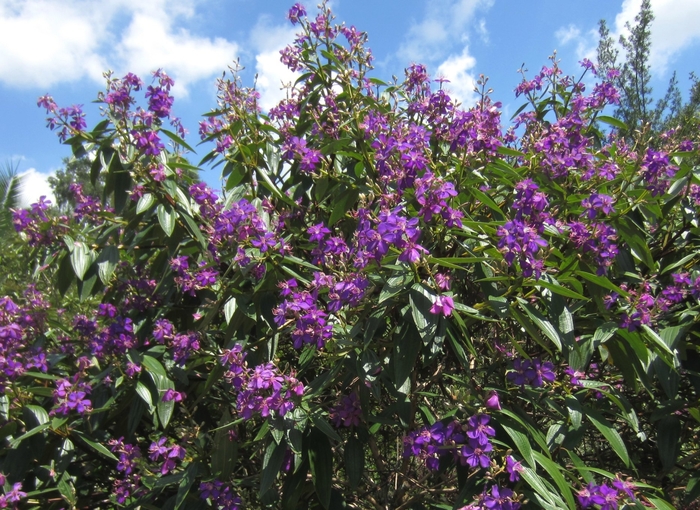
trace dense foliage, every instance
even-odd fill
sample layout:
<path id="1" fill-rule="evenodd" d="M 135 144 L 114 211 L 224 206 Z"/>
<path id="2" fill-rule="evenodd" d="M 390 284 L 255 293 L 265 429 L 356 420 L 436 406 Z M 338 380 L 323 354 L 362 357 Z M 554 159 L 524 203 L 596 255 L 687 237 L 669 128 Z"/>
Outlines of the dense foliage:
<path id="1" fill-rule="evenodd" d="M 92 182 L 104 177 L 104 195 L 97 198 L 74 186 L 75 210 L 63 217 L 42 201 L 13 215 L 25 261 L 35 267 L 36 282 L 0 300 L 0 412 L 2 505 L 43 508 L 335 508 L 602 509 L 686 506 L 698 495 L 700 357 L 698 331 L 700 169 L 687 163 L 697 157 L 697 139 L 660 138 L 658 144 L 629 145 L 615 134 L 626 126 L 601 112 L 620 98 L 606 75 L 588 92 L 582 80 L 565 75 L 555 61 L 515 90 L 525 101 L 510 129 L 503 128 L 499 103 L 491 102 L 484 77 L 479 104 L 465 109 L 450 98 L 444 81 L 431 81 L 423 65 L 410 65 L 403 83 L 385 83 L 369 75 L 372 61 L 364 33 L 334 22 L 327 8 L 311 19 L 297 3 L 288 16 L 301 29 L 294 44 L 282 51 L 282 61 L 300 75 L 286 98 L 266 115 L 259 112 L 257 92 L 242 85 L 235 72 L 218 81 L 218 107 L 201 121 L 200 136 L 214 148 L 197 164 L 172 109 L 171 78 L 159 70 L 148 85 L 133 75 L 108 78 L 107 90 L 99 96 L 105 119 L 90 131 L 79 107 L 59 108 L 48 95 L 40 99 L 61 139 L 90 161 Z M 199 166 L 209 163 L 222 169 L 226 189 L 219 195 L 195 179 Z M 582 74 L 595 75 L 595 65 L 584 60 Z"/>

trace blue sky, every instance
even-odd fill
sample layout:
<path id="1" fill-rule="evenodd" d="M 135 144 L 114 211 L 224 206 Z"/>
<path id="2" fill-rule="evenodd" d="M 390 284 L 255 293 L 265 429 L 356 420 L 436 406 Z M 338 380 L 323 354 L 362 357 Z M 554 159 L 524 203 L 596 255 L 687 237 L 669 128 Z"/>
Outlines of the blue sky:
<path id="1" fill-rule="evenodd" d="M 278 51 L 293 39 L 295 30 L 285 17 L 292 0 L 0 0 L 0 163 L 13 162 L 28 176 L 24 199 L 27 203 L 50 191 L 45 178 L 61 166 L 61 159 L 71 154 L 45 126 L 45 113 L 36 106 L 37 97 L 49 92 L 60 106 L 84 103 L 89 127 L 100 121 L 99 109 L 90 103 L 104 86 L 103 71 L 110 69 L 120 76 L 133 71 L 147 81 L 152 70 L 162 68 L 176 80 L 174 114 L 181 117 L 190 134 L 187 140 L 196 143 L 199 117 L 215 105 L 215 80 L 237 58 L 245 68 L 243 79 L 251 86 L 256 72 L 263 106 L 271 106 L 283 95 L 279 85 L 291 77 L 279 62 Z M 467 105 L 474 101 L 472 88 L 479 73 L 488 76 L 494 99 L 502 102 L 506 114 L 521 105 L 512 92 L 519 80 L 518 69 L 524 65 L 532 77 L 556 49 L 563 70 L 571 75 L 579 72 L 578 62 L 584 57 L 594 58 L 598 21 L 605 17 L 614 36 L 625 32 L 625 24 L 637 14 L 641 0 L 533 0 L 526 2 L 511 0 L 334 0 L 330 3 L 337 20 L 367 32 L 375 60 L 375 76 L 387 80 L 393 75 L 400 77 L 409 63 L 425 63 L 431 75 L 449 78 L 448 88 Z M 689 88 L 688 74 L 694 70 L 700 73 L 700 0 L 651 0 L 656 19 L 652 27 L 652 64 L 654 95 L 663 95 L 672 72 L 677 71 L 684 95 Z M 205 171 L 201 177 L 216 189 L 219 185 L 218 169 Z M 209 150 L 201 146 L 195 161 Z"/>

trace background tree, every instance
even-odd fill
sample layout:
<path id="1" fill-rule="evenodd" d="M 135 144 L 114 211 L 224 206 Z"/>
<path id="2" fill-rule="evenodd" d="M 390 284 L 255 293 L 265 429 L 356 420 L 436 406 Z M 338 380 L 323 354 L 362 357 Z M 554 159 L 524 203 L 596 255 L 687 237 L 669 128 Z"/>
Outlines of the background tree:
<path id="1" fill-rule="evenodd" d="M 656 138 L 673 129 L 674 135 L 686 139 L 691 138 L 698 125 L 698 113 L 700 109 L 700 89 L 696 75 L 691 75 L 692 84 L 688 101 L 684 103 L 675 71 L 671 76 L 666 92 L 652 108 L 653 90 L 650 84 L 652 77 L 650 62 L 652 25 L 654 18 L 650 0 L 644 0 L 633 24 L 625 24 L 629 34 L 620 36 L 619 45 L 624 51 L 624 59 L 619 61 L 620 51 L 612 36 L 605 20 L 599 22 L 599 41 L 597 51 L 598 69 L 601 76 L 608 76 L 612 70 L 617 70 L 611 76 L 611 80 L 620 92 L 620 103 L 613 114 L 625 123 L 628 129 L 621 134 L 630 140 L 637 140 L 640 136 Z"/>
<path id="2" fill-rule="evenodd" d="M 22 178 L 17 172 L 18 166 L 7 161 L 0 169 L 0 236 L 4 241 L 7 236 L 13 232 L 11 211 L 19 206 L 19 202 L 22 185 Z"/>
<path id="3" fill-rule="evenodd" d="M 93 185 L 91 178 L 91 161 L 86 157 L 67 157 L 63 159 L 64 167 L 56 172 L 56 175 L 48 178 L 48 182 L 54 194 L 56 201 L 56 206 L 62 211 L 74 208 L 76 204 L 74 196 L 70 189 L 71 184 L 81 184 L 83 189 L 83 194 L 89 196 L 102 197 L 104 186 L 104 176 L 100 175 Z"/>

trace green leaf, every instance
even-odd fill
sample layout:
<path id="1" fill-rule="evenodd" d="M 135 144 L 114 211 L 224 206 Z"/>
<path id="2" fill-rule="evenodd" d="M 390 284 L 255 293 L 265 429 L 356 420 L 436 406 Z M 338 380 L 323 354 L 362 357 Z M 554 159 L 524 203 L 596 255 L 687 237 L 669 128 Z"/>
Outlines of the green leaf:
<path id="1" fill-rule="evenodd" d="M 519 298 L 519 304 L 525 311 L 530 318 L 538 327 L 557 347 L 561 352 L 562 348 L 562 342 L 559 333 L 552 323 L 543 316 L 540 311 L 530 304 Z"/>
<path id="2" fill-rule="evenodd" d="M 364 469 L 364 452 L 362 444 L 356 437 L 351 436 L 346 443 L 344 451 L 345 469 L 351 489 L 354 490 L 358 485 L 362 477 Z"/>
<path id="3" fill-rule="evenodd" d="M 183 147 L 189 151 L 196 154 L 196 151 L 189 145 L 178 135 L 166 129 L 160 128 L 159 132 L 164 134 L 167 136 L 177 144 Z"/>
<path id="4" fill-rule="evenodd" d="M 657 447 L 664 472 L 668 473 L 674 468 L 680 449 L 681 423 L 678 417 L 674 415 L 670 415 L 665 417 L 657 422 Z"/>
<path id="5" fill-rule="evenodd" d="M 421 337 L 410 319 L 404 315 L 404 319 L 397 334 L 395 335 L 392 360 L 395 386 L 397 389 L 403 387 L 413 371 L 422 345 Z"/>
<path id="6" fill-rule="evenodd" d="M 227 426 L 232 423 L 232 418 L 227 408 L 223 414 L 221 419 L 218 424 L 218 430 L 215 432 L 213 448 L 211 456 L 211 464 L 212 474 L 223 480 L 228 479 L 233 471 L 237 459 L 238 449 L 238 442 L 230 437 L 229 432 L 232 428 Z"/>
<path id="7" fill-rule="evenodd" d="M 158 391 L 159 399 L 158 403 L 156 405 L 156 409 L 160 423 L 163 429 L 166 428 L 172 416 L 175 407 L 175 403 L 173 400 L 167 401 L 162 400 L 165 392 L 172 389 L 174 390 L 175 386 L 172 380 L 165 376 L 150 372 L 150 374 L 155 384 Z"/>
<path id="8" fill-rule="evenodd" d="M 155 197 L 150 193 L 145 193 L 138 199 L 136 210 L 136 214 L 140 214 L 147 210 L 151 208 L 151 207 L 155 202 Z"/>
<path id="9" fill-rule="evenodd" d="M 112 245 L 108 245 L 103 248 L 97 260 L 98 274 L 100 279 L 105 285 L 109 284 L 113 273 L 120 259 L 120 254 L 118 248 Z"/>
<path id="10" fill-rule="evenodd" d="M 165 369 L 161 363 L 155 358 L 149 355 L 144 354 L 140 362 L 147 368 L 147 370 L 153 374 L 164 377 L 167 377 L 167 373 Z"/>
<path id="11" fill-rule="evenodd" d="M 84 434 L 76 429 L 73 429 L 72 432 L 76 435 L 89 446 L 95 451 L 105 457 L 115 461 L 118 461 L 117 457 L 107 448 L 101 444 L 91 440 Z"/>
<path id="12" fill-rule="evenodd" d="M 429 344 L 434 338 L 437 328 L 437 323 L 438 315 L 434 314 L 430 312 L 435 296 L 428 287 L 422 284 L 413 285 L 409 294 L 409 302 L 411 306 L 411 311 L 413 319 L 419 334 L 425 345 Z"/>
<path id="13" fill-rule="evenodd" d="M 527 435 L 509 424 L 508 426 L 505 421 L 500 421 L 503 428 L 511 438 L 519 452 L 532 468 L 536 468 L 536 460 L 532 448 L 528 439 Z"/>
<path id="14" fill-rule="evenodd" d="M 336 441 L 342 442 L 342 439 L 329 423 L 321 416 L 317 414 L 310 416 L 312 422 L 316 427 L 316 428 L 322 432 L 328 437 Z"/>
<path id="15" fill-rule="evenodd" d="M 167 236 L 170 237 L 173 233 L 176 221 L 176 213 L 170 204 L 159 204 L 157 208 L 157 216 L 161 227 Z"/>
<path id="16" fill-rule="evenodd" d="M 589 407 L 584 407 L 584 412 L 586 416 L 608 441 L 613 451 L 617 454 L 628 468 L 630 465 L 630 461 L 627 449 L 620 435 L 605 417 L 597 411 Z"/>
<path id="17" fill-rule="evenodd" d="M 144 384 L 140 381 L 137 381 L 136 386 L 136 392 L 147 405 L 151 413 L 153 409 L 153 401 L 150 389 Z"/>
<path id="18" fill-rule="evenodd" d="M 70 258 L 73 269 L 78 279 L 82 280 L 91 264 L 94 260 L 94 255 L 91 249 L 83 242 L 75 241 L 72 249 Z"/>
<path id="19" fill-rule="evenodd" d="M 183 505 L 189 492 L 199 473 L 200 469 L 200 464 L 195 462 L 188 465 L 180 482 L 175 502 L 174 510 L 179 510 Z"/>
<path id="20" fill-rule="evenodd" d="M 596 117 L 596 120 L 612 126 L 626 133 L 629 129 L 627 125 L 622 121 L 616 118 L 609 116 L 603 116 L 605 115 Z"/>
<path id="21" fill-rule="evenodd" d="M 309 439 L 308 455 L 313 484 L 320 502 L 323 507 L 328 509 L 330 505 L 331 493 L 331 486 L 333 475 L 333 470 L 332 451 L 330 443 L 326 435 L 318 431 L 318 429 L 312 429 Z"/>
<path id="22" fill-rule="evenodd" d="M 359 196 L 359 190 L 352 188 L 351 189 L 347 189 L 340 193 L 340 197 L 335 201 L 328 224 L 330 226 L 334 225 L 339 220 L 354 206 Z"/>
<path id="23" fill-rule="evenodd" d="M 261 497 L 271 488 L 279 473 L 282 467 L 287 449 L 286 442 L 282 441 L 279 445 L 273 441 L 268 446 L 263 462 L 263 469 L 261 477 L 260 494 Z"/>
<path id="24" fill-rule="evenodd" d="M 595 275 L 594 274 L 582 271 L 575 271 L 575 274 L 582 278 L 603 288 L 617 293 L 623 297 L 627 297 L 628 293 L 624 291 L 619 287 L 613 284 L 607 277 Z"/>
<path id="25" fill-rule="evenodd" d="M 538 452 L 533 452 L 535 458 L 540 465 L 545 469 L 557 486 L 561 495 L 563 496 L 569 509 L 574 510 L 576 509 L 576 503 L 570 486 L 560 471 L 560 466 L 540 453 Z"/>
<path id="26" fill-rule="evenodd" d="M 229 324 L 237 308 L 237 301 L 235 297 L 231 297 L 225 304 L 223 308 L 225 320 L 227 324 Z"/>

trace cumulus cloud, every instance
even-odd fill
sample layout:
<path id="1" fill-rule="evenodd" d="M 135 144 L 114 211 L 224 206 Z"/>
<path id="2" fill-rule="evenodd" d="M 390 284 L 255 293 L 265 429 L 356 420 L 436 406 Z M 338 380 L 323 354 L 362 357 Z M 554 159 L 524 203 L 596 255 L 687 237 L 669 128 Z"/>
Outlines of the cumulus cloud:
<path id="1" fill-rule="evenodd" d="M 687 47 L 700 42 L 700 25 L 696 21 L 700 16 L 700 3 L 696 0 L 651 0 L 651 7 L 655 17 L 651 27 L 651 42 L 650 65 L 655 72 L 665 74 L 676 56 Z M 599 37 L 597 27 L 584 31 L 572 24 L 566 27 L 562 27 L 554 33 L 560 45 L 576 43 L 576 56 L 580 59 L 585 57 L 594 60 Z M 616 43 L 621 35 L 629 35 L 627 24 L 634 25 L 634 18 L 640 11 L 641 0 L 624 0 L 613 22 L 609 23 L 610 35 Z M 618 48 L 624 58 L 624 49 Z"/>
<path id="2" fill-rule="evenodd" d="M 476 78 L 470 71 L 475 67 L 476 59 L 469 54 L 468 46 L 465 46 L 461 54 L 449 56 L 437 69 L 437 76 L 447 79 L 450 83 L 445 83 L 443 86 L 451 97 L 459 101 L 466 107 L 468 107 L 476 103 L 478 96 L 474 89 L 476 84 Z"/>
<path id="3" fill-rule="evenodd" d="M 556 31 L 555 36 L 558 40 L 559 44 L 564 45 L 571 41 L 576 39 L 580 37 L 581 33 L 580 29 L 571 23 L 569 26 L 560 28 Z"/>
<path id="4" fill-rule="evenodd" d="M 650 57 L 650 65 L 654 70 L 663 74 L 667 71 L 670 64 L 678 53 L 692 44 L 700 42 L 700 25 L 697 21 L 700 17 L 700 3 L 696 0 L 651 0 L 651 7 L 655 17 L 651 27 L 651 33 L 652 41 Z M 639 11 L 641 4 L 641 0 L 624 0 L 620 11 L 616 17 L 613 37 L 617 38 L 621 34 L 627 34 L 626 23 L 634 24 L 634 19 Z"/>
<path id="5" fill-rule="evenodd" d="M 33 168 L 31 168 L 21 174 L 22 182 L 22 186 L 20 191 L 19 206 L 23 208 L 28 207 L 39 200 L 40 196 L 44 196 L 55 204 L 55 198 L 48 182 L 48 178 L 52 175 L 50 174 L 42 173 Z"/>
<path id="6" fill-rule="evenodd" d="M 256 51 L 255 59 L 256 63 L 255 68 L 257 76 L 256 86 L 261 96 L 260 105 L 264 112 L 276 105 L 280 100 L 286 97 L 286 85 L 293 84 L 298 75 L 287 68 L 280 60 L 280 51 L 294 40 L 296 29 L 288 25 L 272 25 L 267 17 L 262 17 L 251 31 L 251 42 Z"/>
<path id="7" fill-rule="evenodd" d="M 436 58 L 441 58 L 450 53 L 454 42 L 464 43 L 468 39 L 467 30 L 472 24 L 476 24 L 475 30 L 483 35 L 487 33 L 485 24 L 475 21 L 476 13 L 481 9 L 487 9 L 493 4 L 493 0 L 431 0 L 426 3 L 426 11 L 420 22 L 413 22 L 399 50 L 399 56 L 403 61 L 428 62 Z"/>
<path id="8" fill-rule="evenodd" d="M 14 87 L 46 88 L 56 83 L 77 81 L 88 79 L 101 83 L 103 70 L 112 69 L 121 74 L 130 71 L 146 76 L 150 71 L 163 67 L 178 83 L 175 94 L 185 95 L 189 84 L 216 74 L 237 56 L 239 49 L 235 42 L 193 34 L 181 25 L 195 15 L 196 0 L 103 0 L 99 2 L 92 0 L 0 0 L 0 81 Z"/>

